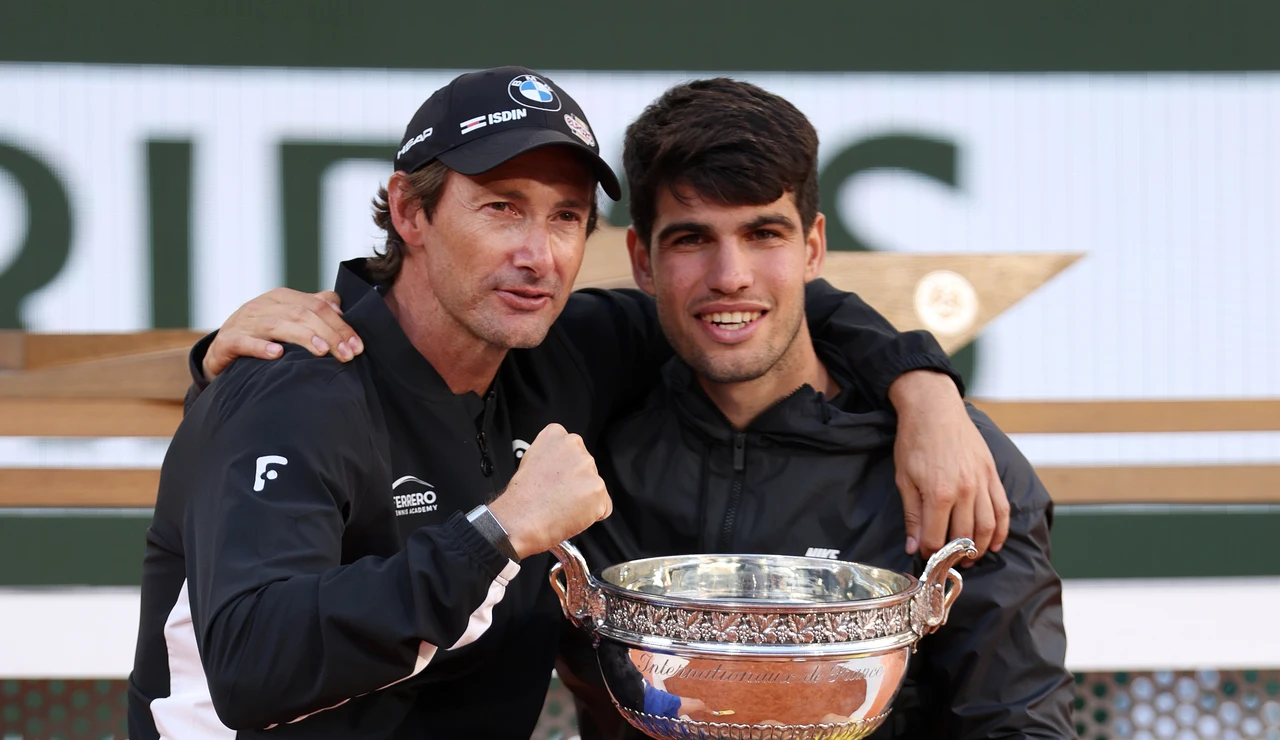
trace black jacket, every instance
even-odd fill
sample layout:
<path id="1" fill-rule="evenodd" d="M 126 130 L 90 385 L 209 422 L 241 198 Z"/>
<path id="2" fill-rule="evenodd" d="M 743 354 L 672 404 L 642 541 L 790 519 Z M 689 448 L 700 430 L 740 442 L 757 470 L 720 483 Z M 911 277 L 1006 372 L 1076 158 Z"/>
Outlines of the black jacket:
<path id="1" fill-rule="evenodd" d="M 509 563 L 461 514 L 499 494 L 513 475 L 524 444 L 552 421 L 594 442 L 608 420 L 643 398 L 668 353 L 650 300 L 636 291 L 579 292 L 539 348 L 510 352 L 487 395 L 455 395 L 404 335 L 358 260 L 345 264 L 337 284 L 347 320 L 365 340 L 366 352 L 346 365 L 290 347 L 279 361 L 238 360 L 201 395 L 198 386 L 163 464 L 154 521 L 148 531 L 139 637 L 130 687 L 130 737 L 135 738 L 512 738 L 528 737 L 539 715 L 557 646 L 560 612 L 546 581 L 549 555 Z M 916 367 L 950 368 L 928 335 L 898 335 L 856 298 L 817 284 L 810 291 L 809 316 L 849 349 L 880 393 L 899 372 Z M 192 353 L 196 377 L 207 341 Z"/>
<path id="2" fill-rule="evenodd" d="M 859 393 L 837 353 L 818 342 L 819 355 L 846 390 L 830 403 L 807 385 L 769 408 L 744 431 L 737 433 L 701 389 L 688 366 L 674 358 L 663 371 L 664 382 L 638 412 L 614 424 L 605 438 L 602 471 L 614 498 L 615 514 L 578 538 L 592 569 L 635 558 L 698 552 L 816 554 L 920 575 L 923 563 L 905 553 L 904 512 L 894 478 L 893 448 L 896 420 Z M 999 554 L 989 554 L 963 573 L 964 587 L 944 628 L 922 640 L 889 720 L 873 738 L 1072 738 L 1070 676 L 1064 667 L 1065 647 L 1060 582 L 1049 559 L 1050 498 L 1028 462 L 986 416 L 971 408 L 970 413 L 992 450 L 1012 508 L 1009 540 Z M 570 682 L 583 682 L 583 697 L 598 679 L 580 633 L 565 639 L 561 667 Z M 590 720 L 584 722 L 584 740 L 593 737 Z M 612 724 L 606 707 L 600 726 Z M 641 737 L 626 727 L 622 736 Z"/>

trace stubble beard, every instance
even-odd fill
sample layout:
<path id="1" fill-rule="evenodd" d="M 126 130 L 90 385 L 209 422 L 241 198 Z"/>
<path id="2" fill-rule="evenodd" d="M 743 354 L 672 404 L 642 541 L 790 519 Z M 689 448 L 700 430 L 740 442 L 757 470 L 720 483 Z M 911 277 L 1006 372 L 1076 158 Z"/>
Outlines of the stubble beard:
<path id="1" fill-rule="evenodd" d="M 742 357 L 733 357 L 734 350 L 725 348 L 707 349 L 683 332 L 670 330 L 672 319 L 679 321 L 678 317 L 672 317 L 658 302 L 659 320 L 677 355 L 689 365 L 700 377 L 717 384 L 729 384 L 753 381 L 765 376 L 782 362 L 799 335 L 803 322 L 803 313 L 797 309 L 792 316 L 780 317 L 777 311 L 770 312 L 769 316 L 776 321 L 780 319 L 788 323 L 781 331 L 768 338 L 757 351 L 749 353 L 741 352 Z"/>
<path id="2" fill-rule="evenodd" d="M 543 311 L 514 321 L 502 315 L 502 309 L 494 303 L 501 300 L 495 295 L 496 285 L 486 281 L 477 292 L 466 295 L 459 295 L 452 285 L 437 287 L 437 294 L 440 308 L 449 315 L 452 321 L 474 337 L 496 349 L 526 349 L 535 347 L 542 343 L 555 319 L 563 309 L 563 303 L 555 308 L 554 315 L 548 319 Z M 553 307 L 558 303 L 558 299 L 553 298 Z M 552 290 L 558 296 L 560 291 Z"/>

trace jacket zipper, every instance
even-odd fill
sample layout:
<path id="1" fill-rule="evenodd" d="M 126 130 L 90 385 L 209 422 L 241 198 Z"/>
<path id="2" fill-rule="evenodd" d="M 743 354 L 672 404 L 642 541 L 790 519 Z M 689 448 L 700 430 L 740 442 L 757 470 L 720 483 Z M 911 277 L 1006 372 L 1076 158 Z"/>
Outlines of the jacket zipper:
<path id="1" fill-rule="evenodd" d="M 476 439 L 481 457 L 480 464 L 482 474 L 486 477 L 491 477 L 494 472 L 494 468 L 487 442 L 487 436 L 486 431 L 491 423 L 496 401 L 496 392 L 491 390 L 485 395 L 484 406 L 480 426 Z"/>
<path id="2" fill-rule="evenodd" d="M 729 500 L 717 550 L 722 553 L 731 551 L 732 539 L 737 512 L 742 498 L 745 463 L 745 432 L 735 432 L 733 438 L 733 477 Z"/>

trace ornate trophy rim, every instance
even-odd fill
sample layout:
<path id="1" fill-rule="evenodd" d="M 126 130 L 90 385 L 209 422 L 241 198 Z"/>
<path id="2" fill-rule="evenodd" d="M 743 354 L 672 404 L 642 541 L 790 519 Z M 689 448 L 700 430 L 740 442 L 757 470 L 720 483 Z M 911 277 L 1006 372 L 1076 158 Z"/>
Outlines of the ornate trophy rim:
<path id="1" fill-rule="evenodd" d="M 673 607 L 654 601 L 604 594 L 605 611 L 600 630 L 617 639 L 636 644 L 646 644 L 646 637 L 664 638 L 691 647 L 701 644 L 712 646 L 715 652 L 723 651 L 726 645 L 767 646 L 771 654 L 781 655 L 778 647 L 789 645 L 826 653 L 825 646 L 851 647 L 849 643 L 863 643 L 901 636 L 918 640 L 925 614 L 925 606 L 917 603 L 918 588 L 914 588 L 905 598 L 895 598 L 894 603 L 835 609 L 814 609 L 810 608 L 731 611 L 723 608 L 713 609 Z M 883 646 L 887 649 L 896 646 L 897 640 Z"/>
<path id="2" fill-rule="evenodd" d="M 549 576 L 568 617 L 592 631 L 606 630 L 613 638 L 640 645 L 648 638 L 676 641 L 687 648 L 705 644 L 710 651 L 727 644 L 802 647 L 826 654 L 818 645 L 842 645 L 836 650 L 847 651 L 852 644 L 903 636 L 918 640 L 944 624 L 950 608 L 962 588 L 962 578 L 951 566 L 963 558 L 977 556 L 972 541 L 957 538 L 932 557 L 921 577 L 855 564 L 847 564 L 895 575 L 906 580 L 907 588 L 885 596 L 843 601 L 794 603 L 766 600 L 744 603 L 737 599 L 705 599 L 649 594 L 608 583 L 591 575 L 580 553 L 569 543 L 562 543 L 556 550 L 558 560 Z M 753 558 L 786 563 L 813 562 L 829 567 L 832 561 L 772 555 L 744 556 L 692 556 L 697 557 Z"/>
<path id="3" fill-rule="evenodd" d="M 753 637 L 745 641 L 731 641 L 691 640 L 637 632 L 610 626 L 607 622 L 596 629 L 599 636 L 636 648 L 652 650 L 679 657 L 716 656 L 758 659 L 833 658 L 839 657 L 848 659 L 877 654 L 911 646 L 921 638 L 913 629 L 875 638 L 806 643 L 755 641 Z"/>
<path id="4" fill-rule="evenodd" d="M 638 600 L 673 608 L 721 611 L 730 610 L 759 613 L 829 612 L 865 610 L 896 605 L 911 599 L 920 588 L 920 580 L 913 575 L 862 564 L 799 556 L 755 555 L 686 556 L 649 558 L 632 561 L 603 569 L 595 578 L 601 592 L 612 598 Z M 907 583 L 904 588 L 888 595 L 858 599 L 827 602 L 793 603 L 755 599 L 713 598 L 709 599 L 651 594 L 630 589 L 613 583 L 601 576 L 604 572 L 625 566 L 635 567 L 666 560 L 688 559 L 691 563 L 700 558 L 707 559 L 762 559 L 779 564 L 809 564 L 817 567 L 848 566 L 905 579 Z"/>

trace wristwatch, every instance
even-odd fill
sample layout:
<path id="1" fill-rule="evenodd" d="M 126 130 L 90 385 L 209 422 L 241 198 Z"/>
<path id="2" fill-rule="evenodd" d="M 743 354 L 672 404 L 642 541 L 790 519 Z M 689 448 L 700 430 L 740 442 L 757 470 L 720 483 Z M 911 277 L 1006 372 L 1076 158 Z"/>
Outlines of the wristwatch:
<path id="1" fill-rule="evenodd" d="M 508 533 L 486 505 L 480 505 L 468 512 L 466 518 L 486 540 L 511 561 L 519 564 L 520 560 L 510 540 Z"/>

